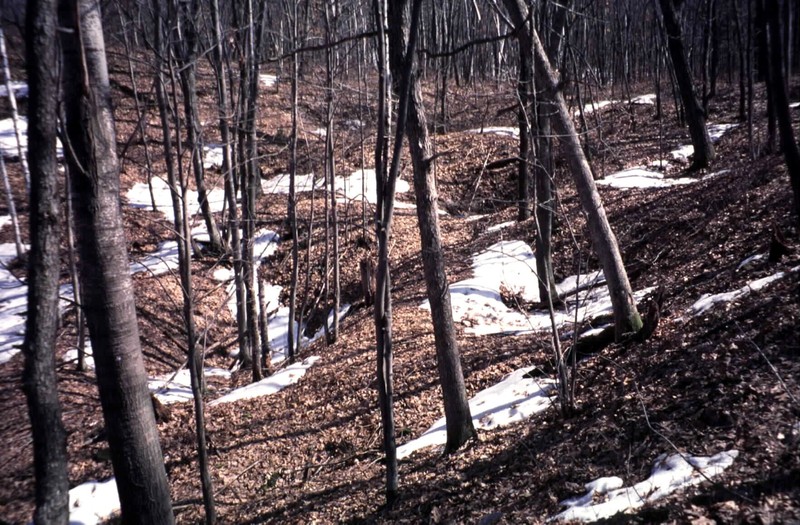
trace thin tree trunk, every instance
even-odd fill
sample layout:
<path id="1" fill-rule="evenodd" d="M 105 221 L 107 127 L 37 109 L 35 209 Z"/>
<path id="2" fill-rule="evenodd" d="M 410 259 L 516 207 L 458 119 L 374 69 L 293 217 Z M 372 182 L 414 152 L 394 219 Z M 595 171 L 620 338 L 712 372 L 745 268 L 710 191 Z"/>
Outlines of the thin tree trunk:
<path id="1" fill-rule="evenodd" d="M 414 0 L 413 13 L 408 12 L 408 0 L 393 0 L 390 4 L 390 19 L 389 45 L 392 74 L 395 79 L 401 79 L 401 83 L 395 83 L 395 92 L 399 99 L 408 98 L 406 132 L 411 154 L 423 266 L 434 331 L 438 373 L 443 396 L 447 430 L 445 453 L 453 452 L 470 439 L 476 436 L 470 411 L 452 317 L 452 313 L 438 219 L 437 192 L 430 164 L 432 153 L 422 98 L 421 86 L 414 68 L 414 56 L 420 0 Z M 398 119 L 404 118 L 403 109 L 398 109 Z"/>
<path id="2" fill-rule="evenodd" d="M 65 94 L 67 135 L 73 155 L 68 158 L 72 177 L 75 219 L 81 263 L 80 268 L 84 306 L 93 346 L 100 395 L 124 523 L 169 524 L 174 522 L 167 479 L 141 351 L 132 282 L 130 275 L 119 197 L 119 170 L 115 148 L 116 142 L 99 2 L 95 0 L 62 0 L 59 9 L 60 25 L 66 29 L 60 33 L 64 59 L 63 85 Z"/>
<path id="3" fill-rule="evenodd" d="M 12 121 L 18 148 L 19 160 L 23 170 L 26 186 L 30 191 L 30 183 L 31 185 L 27 153 L 22 144 L 22 139 L 23 133 L 20 129 L 19 115 L 16 101 L 16 97 L 12 88 L 11 81 L 10 70 L 5 45 L 4 34 L 0 23 L 0 58 L 2 64 L 7 94 L 12 115 Z"/>
<path id="4" fill-rule="evenodd" d="M 60 224 L 56 146 L 58 83 L 56 74 L 58 57 L 56 42 L 57 12 L 55 0 L 34 2 L 28 6 L 26 25 L 28 37 L 26 44 L 28 77 L 30 89 L 28 130 L 32 177 L 30 208 L 30 224 L 31 246 L 28 271 L 28 313 L 23 351 L 25 359 L 22 385 L 26 395 L 33 439 L 36 508 L 34 515 L 34 523 L 67 524 L 69 516 L 69 489 L 66 436 L 58 394 L 55 358 L 55 346 L 59 323 L 58 301 L 60 264 L 59 251 Z"/>
<path id="5" fill-rule="evenodd" d="M 691 169 L 700 169 L 708 167 L 713 161 L 715 157 L 715 152 L 706 125 L 706 117 L 701 106 L 696 97 L 689 65 L 687 61 L 683 41 L 681 25 L 675 7 L 674 0 L 658 0 L 661 8 L 667 38 L 668 48 L 672 61 L 673 67 L 686 113 L 692 144 L 694 148 L 694 156 Z"/>
<path id="6" fill-rule="evenodd" d="M 7 204 L 13 227 L 16 253 L 18 257 L 22 257 L 24 250 L 19 225 L 18 217 L 14 200 L 14 198 L 6 168 L 5 161 L 2 155 L 0 155 L 0 174 L 3 179 L 3 183 L 7 198 Z"/>
<path id="7" fill-rule="evenodd" d="M 614 314 L 616 338 L 621 338 L 623 334 L 638 331 L 643 325 L 636 307 L 636 302 L 626 274 L 615 236 L 609 224 L 588 163 L 586 159 L 576 131 L 562 94 L 559 80 L 554 72 L 536 31 L 519 31 L 520 44 L 533 50 L 536 80 L 543 93 L 543 97 L 552 104 L 554 111 L 552 118 L 553 126 L 562 143 L 584 212 L 587 214 L 587 221 L 594 249 L 599 259 L 607 281 Z M 523 25 L 527 8 L 522 0 L 504 0 L 512 21 L 518 28 Z"/>
<path id="8" fill-rule="evenodd" d="M 800 225 L 800 148 L 795 139 L 784 71 L 783 47 L 781 37 L 781 22 L 779 16 L 779 8 L 777 0 L 767 0 L 766 11 L 768 16 L 770 57 L 769 66 L 771 83 L 772 83 L 781 143 L 789 173 L 790 183 L 793 191 L 796 219 Z"/>

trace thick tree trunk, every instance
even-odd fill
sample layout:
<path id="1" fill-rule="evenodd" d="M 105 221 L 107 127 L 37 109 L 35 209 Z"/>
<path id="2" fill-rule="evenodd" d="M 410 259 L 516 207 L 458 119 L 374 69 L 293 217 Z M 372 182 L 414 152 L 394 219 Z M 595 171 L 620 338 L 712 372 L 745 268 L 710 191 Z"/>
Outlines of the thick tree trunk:
<path id="1" fill-rule="evenodd" d="M 715 153 L 706 125 L 706 116 L 695 94 L 692 78 L 683 43 L 681 26 L 675 7 L 674 0 L 659 0 L 663 17 L 669 51 L 682 100 L 686 113 L 692 144 L 694 148 L 694 156 L 691 169 L 700 169 L 708 167 L 714 161 Z"/>
<path id="2" fill-rule="evenodd" d="M 535 30 L 519 32 L 520 44 L 533 51 L 536 82 L 543 91 L 542 96 L 553 106 L 552 124 L 562 143 L 583 209 L 586 215 L 593 246 L 602 266 L 608 285 L 614 313 L 616 337 L 620 338 L 625 333 L 638 331 L 643 324 L 636 307 L 636 302 L 626 274 L 616 239 L 609 224 L 589 166 L 561 91 L 559 80 L 553 70 L 543 46 Z M 518 27 L 523 27 L 527 7 L 523 0 L 504 0 L 512 22 Z"/>
<path id="3" fill-rule="evenodd" d="M 390 3 L 390 21 L 389 43 L 391 71 L 395 79 L 401 78 L 404 67 L 410 67 L 409 99 L 406 131 L 412 159 L 418 222 L 420 231 L 422 259 L 428 297 L 430 302 L 440 384 L 442 389 L 447 427 L 447 441 L 444 453 L 453 452 L 476 434 L 471 417 L 454 327 L 438 219 L 437 191 L 429 159 L 433 157 L 424 110 L 420 83 L 413 66 L 413 47 L 411 31 L 417 25 L 409 19 L 408 0 L 395 0 Z M 398 95 L 403 95 L 400 83 L 395 83 L 395 90 Z"/>
<path id="4" fill-rule="evenodd" d="M 63 0 L 59 7 L 60 25 L 67 29 L 60 32 L 64 61 L 63 85 L 65 94 L 66 128 L 72 154 L 69 159 L 73 190 L 75 220 L 81 259 L 80 272 L 83 285 L 83 301 L 91 336 L 101 401 L 121 505 L 123 523 L 169 524 L 174 522 L 170 500 L 170 494 L 141 351 L 134 299 L 119 199 L 119 170 L 115 148 L 116 142 L 99 2 L 95 0 Z"/>
<path id="5" fill-rule="evenodd" d="M 31 175 L 30 222 L 31 246 L 28 277 L 28 313 L 23 351 L 25 358 L 23 381 L 33 436 L 36 510 L 33 517 L 36 523 L 67 524 L 69 516 L 68 499 L 69 484 L 67 466 L 66 432 L 62 423 L 55 364 L 55 346 L 59 322 L 58 301 L 60 264 L 59 249 L 60 223 L 56 150 L 57 108 L 58 97 L 56 27 L 57 12 L 55 0 L 31 3 L 28 8 L 26 27 L 28 38 L 26 43 L 28 78 L 30 89 L 28 131 Z"/>

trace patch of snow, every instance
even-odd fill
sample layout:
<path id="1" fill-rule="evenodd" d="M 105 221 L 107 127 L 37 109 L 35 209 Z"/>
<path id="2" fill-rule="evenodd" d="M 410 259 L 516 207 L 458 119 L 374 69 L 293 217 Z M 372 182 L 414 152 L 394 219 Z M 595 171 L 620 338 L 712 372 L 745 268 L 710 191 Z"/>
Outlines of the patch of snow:
<path id="1" fill-rule="evenodd" d="M 524 302 L 533 303 L 539 302 L 538 279 L 533 251 L 527 244 L 521 241 L 501 241 L 473 257 L 473 277 L 450 285 L 453 319 L 465 326 L 466 333 L 481 335 L 502 333 L 517 334 L 552 329 L 549 313 L 545 310 L 526 312 L 506 306 L 501 297 L 501 292 L 518 297 Z M 555 320 L 558 327 L 575 323 L 576 313 L 578 324 L 612 312 L 611 300 L 602 272 L 596 271 L 579 276 L 570 276 L 556 286 L 559 295 L 567 295 L 566 308 L 555 311 Z M 633 294 L 638 301 L 653 289 L 648 287 Z M 430 309 L 429 304 L 426 300 L 420 307 Z M 587 290 L 575 293 L 578 288 Z"/>
<path id="2" fill-rule="evenodd" d="M 21 99 L 29 97 L 29 90 L 28 86 L 26 82 L 18 81 L 11 81 L 10 83 L 12 92 L 16 98 Z M 0 98 L 8 98 L 8 89 L 5 83 L 0 84 Z"/>
<path id="3" fill-rule="evenodd" d="M 171 191 L 167 182 L 159 177 L 153 177 L 151 181 L 156 207 L 169 221 L 174 218 Z M 148 185 L 144 183 L 136 183 L 126 194 L 129 205 L 138 208 L 151 209 L 152 205 Z M 207 193 L 207 198 L 212 212 L 221 212 L 225 205 L 225 194 L 223 188 L 211 188 Z M 197 216 L 200 210 L 200 206 L 197 191 L 193 190 L 187 190 L 188 201 L 187 206 L 189 215 Z"/>
<path id="4" fill-rule="evenodd" d="M 17 138 L 14 127 L 14 122 L 12 118 L 0 120 L 0 155 L 8 159 L 18 158 L 20 146 L 25 153 L 27 150 L 27 121 L 25 117 L 19 117 L 17 121 L 21 140 L 18 148 Z M 57 138 L 57 154 L 58 158 L 63 158 L 63 147 Z"/>
<path id="5" fill-rule="evenodd" d="M 69 491 L 69 525 L 95 525 L 103 522 L 120 509 L 120 503 L 115 478 L 112 477 L 103 482 L 91 481 L 82 484 Z"/>
<path id="6" fill-rule="evenodd" d="M 688 313 L 690 317 L 695 317 L 703 314 L 720 304 L 727 304 L 744 297 L 753 292 L 759 291 L 768 285 L 800 270 L 800 264 L 786 271 L 780 271 L 772 275 L 752 281 L 740 288 L 732 291 L 714 294 L 705 294 L 688 308 Z"/>
<path id="7" fill-rule="evenodd" d="M 736 123 L 724 123 L 720 124 L 707 125 L 709 136 L 712 142 L 716 142 L 722 138 L 728 131 L 738 126 Z M 691 144 L 682 146 L 670 152 L 670 155 L 673 159 L 685 161 L 694 153 L 694 149 Z"/>
<path id="8" fill-rule="evenodd" d="M 584 104 L 583 111 L 584 114 L 590 114 L 594 112 L 609 106 L 617 102 L 618 101 L 604 100 L 597 102 L 592 102 L 585 105 Z"/>
<path id="9" fill-rule="evenodd" d="M 17 257 L 16 248 L 14 243 L 2 243 L 0 247 L 0 364 L 6 363 L 21 350 L 21 346 L 24 340 L 27 308 L 27 285 L 18 279 L 8 270 L 7 265 Z M 62 299 L 58 305 L 62 312 L 68 307 L 73 296 L 71 285 L 67 284 L 60 287 L 59 294 Z M 26 244 L 24 250 L 30 249 Z"/>
<path id="10" fill-rule="evenodd" d="M 650 105 L 655 105 L 657 96 L 653 93 L 647 94 L 638 96 L 631 99 L 631 103 L 635 104 Z"/>
<path id="11" fill-rule="evenodd" d="M 513 127 L 495 126 L 493 127 L 487 127 L 472 129 L 467 131 L 468 133 L 479 134 L 493 134 L 498 135 L 504 137 L 515 138 L 519 137 L 519 127 Z"/>
<path id="12" fill-rule="evenodd" d="M 516 221 L 507 221 L 509 222 L 505 222 L 491 226 L 491 227 L 487 228 L 486 232 L 489 233 L 496 232 L 516 224 Z"/>
<path id="13" fill-rule="evenodd" d="M 348 129 L 353 130 L 357 130 L 363 127 L 364 124 L 363 124 L 361 120 L 355 119 L 351 119 L 343 121 L 343 126 Z"/>
<path id="14" fill-rule="evenodd" d="M 639 167 L 635 167 L 618 172 L 607 176 L 603 179 L 595 181 L 597 185 L 612 187 L 618 189 L 647 188 L 663 188 L 694 183 L 701 179 L 695 178 L 666 178 L 663 174 L 647 170 Z"/>
<path id="15" fill-rule="evenodd" d="M 548 408 L 552 403 L 550 394 L 555 388 L 555 381 L 551 379 L 532 378 L 527 375 L 536 367 L 528 367 L 514 371 L 498 383 L 478 393 L 469 402 L 473 423 L 476 429 L 486 431 L 522 421 Z M 446 418 L 441 418 L 428 430 L 419 437 L 397 448 L 397 459 L 402 459 L 423 448 L 446 444 Z"/>
<path id="16" fill-rule="evenodd" d="M 767 253 L 758 253 L 760 254 L 755 254 L 746 258 L 737 266 L 736 271 L 738 271 L 758 261 L 766 259 L 768 255 Z"/>
<path id="17" fill-rule="evenodd" d="M 795 102 L 790 104 L 789 103 L 789 108 L 793 109 L 796 108 L 800 108 L 800 102 Z"/>
<path id="18" fill-rule="evenodd" d="M 12 220 L 11 216 L 0 216 L 0 228 L 2 228 L 6 225 L 8 224 L 12 224 Z"/>
<path id="19" fill-rule="evenodd" d="M 265 193 L 276 194 L 288 194 L 290 187 L 290 174 L 280 174 L 271 178 L 261 182 L 262 188 Z M 313 174 L 295 175 L 295 192 L 308 192 L 312 191 L 312 187 L 319 190 L 324 188 L 324 181 L 322 177 L 317 177 Z"/>
<path id="20" fill-rule="evenodd" d="M 146 272 L 153 276 L 162 275 L 179 267 L 179 258 L 178 245 L 177 241 L 164 241 L 158 245 L 156 251 L 151 253 L 137 261 L 131 261 L 130 266 L 130 270 L 131 274 Z"/>
<path id="21" fill-rule="evenodd" d="M 182 369 L 176 373 L 159 376 L 154 378 L 148 379 L 148 388 L 159 401 L 164 404 L 192 401 L 193 397 L 191 387 L 190 371 L 187 369 Z M 231 374 L 228 370 L 208 367 L 204 369 L 204 373 L 205 377 L 220 377 L 225 379 L 229 379 Z"/>
<path id="22" fill-rule="evenodd" d="M 209 403 L 209 407 L 240 400 L 250 399 L 270 395 L 278 392 L 284 388 L 298 382 L 305 374 L 308 369 L 321 358 L 317 356 L 310 356 L 301 362 L 293 364 L 258 382 L 250 384 L 235 390 Z"/>
<path id="23" fill-rule="evenodd" d="M 95 370 L 95 365 L 93 357 L 93 350 L 87 332 L 87 336 L 84 345 L 84 365 L 87 370 Z M 62 359 L 63 361 L 68 363 L 70 362 L 77 363 L 78 357 L 78 347 L 72 347 L 66 351 Z"/>
<path id="24" fill-rule="evenodd" d="M 723 451 L 711 457 L 696 457 L 677 454 L 668 455 L 663 454 L 656 459 L 650 478 L 626 488 L 622 479 L 616 476 L 600 478 L 585 485 L 587 491 L 585 495 L 565 500 L 560 504 L 568 508 L 547 521 L 574 521 L 591 522 L 610 517 L 616 514 L 636 509 L 662 498 L 679 489 L 695 485 L 720 474 L 731 465 L 738 454 L 737 450 Z"/>
<path id="25" fill-rule="evenodd" d="M 209 144 L 203 147 L 203 165 L 205 169 L 216 168 L 222 168 L 224 156 L 223 153 L 223 145 L 217 144 Z"/>
<path id="26" fill-rule="evenodd" d="M 215 269 L 212 275 L 213 279 L 219 282 L 227 282 L 234 279 L 235 275 L 233 270 L 225 267 L 222 267 Z"/>
<path id="27" fill-rule="evenodd" d="M 277 83 L 278 79 L 276 75 L 270 74 L 260 74 L 259 79 L 262 85 L 267 88 L 274 87 Z"/>

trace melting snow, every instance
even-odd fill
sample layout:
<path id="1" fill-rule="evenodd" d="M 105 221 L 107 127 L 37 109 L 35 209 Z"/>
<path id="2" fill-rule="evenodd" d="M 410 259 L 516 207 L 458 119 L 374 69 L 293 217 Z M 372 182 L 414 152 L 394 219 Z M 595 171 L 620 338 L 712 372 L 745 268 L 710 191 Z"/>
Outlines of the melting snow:
<path id="1" fill-rule="evenodd" d="M 694 317 L 705 313 L 714 307 L 719 304 L 727 304 L 744 297 L 753 292 L 758 291 L 770 284 L 785 277 L 790 274 L 800 271 L 800 264 L 786 271 L 780 271 L 772 275 L 759 279 L 753 281 L 738 289 L 733 291 L 715 294 L 704 294 L 694 303 L 689 307 L 688 312 L 689 316 Z"/>
<path id="2" fill-rule="evenodd" d="M 636 509 L 646 504 L 657 500 L 679 489 L 698 484 L 721 473 L 730 466 L 738 455 L 737 449 L 722 452 L 710 457 L 694 457 L 677 454 L 669 455 L 663 454 L 656 459 L 650 478 L 626 488 L 622 479 L 616 476 L 600 478 L 585 485 L 587 491 L 585 495 L 560 502 L 567 509 L 549 520 L 577 521 L 590 522 L 610 517 L 618 513 Z"/>
<path id="3" fill-rule="evenodd" d="M 472 129 L 467 131 L 468 133 L 479 134 L 493 134 L 505 137 L 515 138 L 519 137 L 519 127 L 510 127 L 496 126 L 494 127 L 487 127 Z"/>
<path id="4" fill-rule="evenodd" d="M 27 83 L 19 81 L 11 81 L 10 84 L 15 97 L 18 98 L 27 98 L 29 94 L 29 89 Z M 8 89 L 5 83 L 0 84 L 0 98 L 8 98 Z"/>
<path id="5" fill-rule="evenodd" d="M 726 133 L 730 130 L 738 126 L 739 125 L 734 123 L 728 124 L 722 123 L 724 124 L 718 124 L 708 125 L 708 130 L 710 138 L 713 142 L 717 142 Z M 686 160 L 695 152 L 693 147 L 691 144 L 682 146 L 670 152 L 671 157 L 676 160 Z"/>
<path id="6" fill-rule="evenodd" d="M 525 420 L 546 409 L 551 405 L 550 393 L 555 389 L 555 381 L 551 379 L 532 378 L 526 375 L 536 367 L 529 367 L 514 371 L 500 382 L 480 392 L 470 400 L 469 404 L 474 426 L 478 430 L 490 430 Z M 402 459 L 423 448 L 446 444 L 446 418 L 441 418 L 428 430 L 419 437 L 397 448 L 397 459 Z"/>
<path id="7" fill-rule="evenodd" d="M 377 204 L 377 190 L 374 170 L 370 169 L 356 171 L 347 176 L 335 177 L 334 187 L 339 200 L 352 200 L 364 198 L 371 204 Z M 267 192 L 285 194 L 289 193 L 289 174 L 283 174 L 271 178 L 262 182 L 263 189 Z M 313 174 L 296 176 L 295 181 L 295 187 L 297 192 L 311 191 L 313 183 L 316 189 L 324 189 L 324 180 L 319 176 L 315 182 Z M 410 191 L 410 184 L 399 178 L 396 183 L 396 193 L 404 193 Z M 402 203 L 395 203 L 395 207 L 399 208 L 404 207 Z"/>
<path id="8" fill-rule="evenodd" d="M 0 155 L 6 158 L 16 158 L 20 155 L 17 140 L 14 128 L 14 123 L 12 118 L 0 120 Z M 21 141 L 20 146 L 24 152 L 27 150 L 27 120 L 23 117 L 19 117 L 17 121 L 19 129 Z M 63 157 L 63 150 L 60 141 L 57 140 L 57 155 L 59 158 Z"/>
<path id="9" fill-rule="evenodd" d="M 274 87 L 277 83 L 278 79 L 276 75 L 270 74 L 260 74 L 259 79 L 262 85 L 267 88 Z"/>
<path id="10" fill-rule="evenodd" d="M 121 508 L 115 479 L 113 477 L 103 482 L 91 481 L 82 484 L 69 491 L 69 507 L 70 511 L 69 520 L 70 525 L 95 525 L 104 521 Z"/>
<path id="11" fill-rule="evenodd" d="M 203 165 L 205 169 L 216 168 L 221 168 L 224 160 L 223 149 L 223 145 L 217 144 L 209 144 L 203 147 L 203 152 L 204 156 L 203 161 Z"/>
<path id="12" fill-rule="evenodd" d="M 667 178 L 662 174 L 637 167 L 621 171 L 607 176 L 603 179 L 596 181 L 596 185 L 601 185 L 608 186 L 619 189 L 644 188 L 662 188 L 688 184 L 696 182 L 701 179 L 689 178 Z"/>
<path id="13" fill-rule="evenodd" d="M 171 193 L 168 183 L 160 177 L 152 177 L 151 182 L 157 210 L 170 220 L 173 218 L 173 209 Z M 136 183 L 127 193 L 128 202 L 132 207 L 150 209 L 152 205 L 148 185 L 144 183 Z M 207 198 L 212 212 L 221 212 L 225 205 L 225 197 L 224 190 L 220 188 L 214 188 L 207 192 Z M 193 216 L 199 213 L 200 208 L 197 191 L 193 190 L 187 190 L 189 202 L 187 203 L 188 213 Z"/>
<path id="14" fill-rule="evenodd" d="M 301 362 L 293 364 L 258 382 L 250 384 L 235 390 L 209 403 L 208 406 L 214 406 L 239 400 L 250 399 L 273 394 L 290 385 L 297 383 L 305 374 L 307 369 L 320 359 L 318 356 L 310 356 Z"/>
<path id="15" fill-rule="evenodd" d="M 193 401 L 193 397 L 191 386 L 190 370 L 186 369 L 182 369 L 178 372 L 152 378 L 148 380 L 148 387 L 153 394 L 161 403 L 168 404 L 179 402 Z M 225 379 L 229 379 L 231 374 L 228 370 L 208 367 L 204 369 L 204 373 L 205 377 L 220 377 Z"/>
<path id="16" fill-rule="evenodd" d="M 523 333 L 552 329 L 549 313 L 545 310 L 525 312 L 507 306 L 502 300 L 501 292 L 517 297 L 524 302 L 535 303 L 539 301 L 538 282 L 533 251 L 527 244 L 521 241 L 501 241 L 473 257 L 473 277 L 450 285 L 452 307 L 454 320 L 463 324 L 466 332 L 479 335 L 502 333 Z M 584 275 L 569 277 L 557 285 L 558 295 L 567 295 L 567 308 L 555 311 L 555 319 L 558 326 L 574 323 L 577 309 L 577 322 L 582 323 L 593 318 L 612 313 L 612 305 L 602 272 L 596 271 Z M 648 287 L 633 294 L 638 301 L 653 289 Z M 427 309 L 430 304 L 426 301 L 421 306 Z M 587 290 L 576 293 L 579 288 Z"/>

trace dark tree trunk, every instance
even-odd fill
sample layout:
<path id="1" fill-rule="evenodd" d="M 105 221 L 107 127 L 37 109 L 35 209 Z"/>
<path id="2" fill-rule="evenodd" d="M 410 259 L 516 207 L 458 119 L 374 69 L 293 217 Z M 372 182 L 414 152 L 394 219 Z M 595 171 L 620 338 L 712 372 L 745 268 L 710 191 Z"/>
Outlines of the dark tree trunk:
<path id="1" fill-rule="evenodd" d="M 28 314 L 23 348 L 25 359 L 23 386 L 26 395 L 33 437 L 36 509 L 34 515 L 34 523 L 67 524 L 69 515 L 66 433 L 62 422 L 55 364 L 55 346 L 59 322 L 58 302 L 60 262 L 59 253 L 60 223 L 56 150 L 57 110 L 58 97 L 56 27 L 57 15 L 56 0 L 29 3 L 27 14 L 26 29 L 28 37 L 26 44 L 28 77 L 30 89 L 28 131 L 31 181 L 30 210 L 30 225 L 31 245 L 28 276 Z"/>
<path id="2" fill-rule="evenodd" d="M 777 0 L 767 0 L 766 9 L 768 16 L 770 58 L 769 62 L 770 78 L 773 91 L 780 134 L 781 146 L 784 152 L 791 185 L 793 191 L 796 219 L 800 225 L 800 148 L 796 142 L 793 129 L 786 84 L 786 79 L 783 68 L 784 64 L 781 37 L 781 24 Z"/>
<path id="3" fill-rule="evenodd" d="M 408 93 L 409 99 L 406 130 L 412 159 L 418 222 L 420 231 L 423 268 L 431 310 L 439 376 L 443 395 L 447 429 L 447 441 L 444 453 L 453 452 L 470 439 L 476 436 L 471 417 L 454 327 L 438 219 L 437 190 L 430 163 L 432 152 L 424 109 L 420 82 L 414 69 L 414 44 L 417 22 L 411 18 L 408 0 L 393 0 L 390 4 L 389 16 L 390 24 L 389 39 L 390 61 L 393 78 L 399 79 L 408 71 L 409 76 Z M 401 83 L 395 83 L 395 91 L 398 96 L 405 96 Z"/>
<path id="4" fill-rule="evenodd" d="M 99 2 L 95 0 L 61 0 L 59 8 L 60 25 L 66 29 L 60 33 L 64 59 L 63 87 L 65 95 L 66 129 L 72 153 L 68 160 L 72 180 L 76 229 L 78 234 L 83 300 L 93 348 L 100 396 L 120 501 L 123 523 L 170 524 L 174 522 L 167 479 L 141 351 L 134 299 L 119 199 L 119 170 L 115 148 L 116 142 Z"/>
<path id="5" fill-rule="evenodd" d="M 668 48 L 685 110 L 694 152 L 694 156 L 691 169 L 700 169 L 708 167 L 714 161 L 715 153 L 706 125 L 706 117 L 701 106 L 696 97 L 689 65 L 687 61 L 683 41 L 681 25 L 675 6 L 674 0 L 658 0 L 661 8 L 667 39 Z"/>

